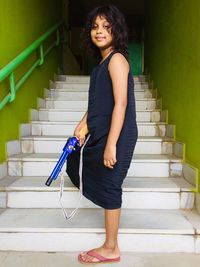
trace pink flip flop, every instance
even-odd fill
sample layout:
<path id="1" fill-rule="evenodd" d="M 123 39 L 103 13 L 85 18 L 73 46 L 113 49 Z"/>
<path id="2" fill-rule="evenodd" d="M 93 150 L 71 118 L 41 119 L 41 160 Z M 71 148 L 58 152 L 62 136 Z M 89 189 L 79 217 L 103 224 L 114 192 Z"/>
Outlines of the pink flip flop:
<path id="1" fill-rule="evenodd" d="M 84 260 L 81 255 L 81 254 L 78 255 L 78 259 L 80 263 L 87 264 L 87 265 L 91 264 L 95 265 L 93 264 L 109 263 L 119 262 L 120 261 L 120 257 L 112 258 L 112 259 L 101 256 L 101 255 L 93 250 L 91 250 L 86 253 L 86 254 L 95 258 L 99 260 L 100 261 L 84 261 Z"/>

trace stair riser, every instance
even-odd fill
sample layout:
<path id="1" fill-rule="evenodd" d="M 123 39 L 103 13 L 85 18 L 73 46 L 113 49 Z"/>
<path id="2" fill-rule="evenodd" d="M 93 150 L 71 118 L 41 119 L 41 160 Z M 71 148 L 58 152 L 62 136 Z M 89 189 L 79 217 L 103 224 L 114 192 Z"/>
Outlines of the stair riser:
<path id="1" fill-rule="evenodd" d="M 81 91 L 73 91 L 75 92 L 69 91 L 63 91 L 55 90 L 46 91 L 49 93 L 47 94 L 46 92 L 46 97 L 56 98 L 60 98 L 64 100 L 69 100 L 84 99 L 88 99 L 88 94 L 87 89 L 85 92 Z M 155 90 L 147 89 L 148 90 L 140 91 L 134 91 L 135 99 L 151 98 L 155 98 L 156 96 L 156 92 Z"/>
<path id="2" fill-rule="evenodd" d="M 67 137 L 66 140 L 25 140 L 21 141 L 21 149 L 22 153 L 60 153 L 62 150 L 67 140 Z M 139 154 L 172 154 L 173 150 L 173 143 L 171 142 L 165 142 L 153 141 L 155 142 L 149 141 L 137 141 L 134 153 Z"/>
<path id="3" fill-rule="evenodd" d="M 72 83 L 58 82 L 60 83 L 54 82 L 56 83 L 52 83 L 51 88 L 56 89 L 72 89 L 70 90 L 77 89 L 89 89 L 89 84 L 85 83 L 80 84 L 82 83 L 76 84 L 77 83 Z M 134 86 L 134 90 L 141 89 L 149 89 L 149 84 L 147 83 L 135 83 Z"/>
<path id="4" fill-rule="evenodd" d="M 61 75 L 56 75 L 55 78 L 55 80 L 65 82 L 75 82 L 79 83 L 84 82 L 82 83 L 86 82 L 89 83 L 90 79 L 90 76 L 82 77 L 81 76 L 77 77 Z M 148 81 L 148 76 L 142 75 L 144 76 L 133 76 L 134 80 L 134 82 L 144 82 Z"/>
<path id="5" fill-rule="evenodd" d="M 194 202 L 194 194 L 185 192 L 182 198 L 182 193 L 176 192 L 127 192 L 123 191 L 122 198 L 122 208 L 131 209 L 181 209 L 189 209 L 193 208 Z M 26 192 L 20 191 L 18 192 L 7 192 L 7 208 L 60 208 L 59 196 L 59 192 Z M 72 191 L 68 191 L 63 193 L 62 203 L 65 208 L 75 208 L 79 198 L 79 192 Z M 83 196 L 82 197 L 79 208 L 100 208 L 92 202 Z M 186 202 L 185 199 L 190 200 Z"/>
<path id="6" fill-rule="evenodd" d="M 81 110 L 79 109 L 87 110 L 88 105 L 88 101 L 86 100 L 77 100 L 81 98 L 80 95 L 79 96 L 76 101 L 70 100 L 72 101 L 65 101 L 47 100 L 46 103 L 46 108 L 52 108 L 61 109 L 70 108 L 73 110 L 77 110 L 75 109 Z M 136 100 L 136 110 L 151 110 L 157 108 L 159 108 L 159 106 L 156 100 Z M 76 99 L 75 95 L 72 99 Z"/>
<path id="7" fill-rule="evenodd" d="M 79 122 L 82 118 L 84 116 L 85 112 L 80 111 L 74 112 L 76 111 L 63 111 L 45 110 L 40 110 L 39 113 L 39 120 L 42 121 L 57 121 L 62 122 L 62 121 L 66 122 L 66 121 L 70 122 L 71 121 L 75 121 Z M 136 121 L 139 122 L 160 122 L 161 120 L 161 112 L 159 111 L 137 111 L 136 114 Z"/>
<path id="8" fill-rule="evenodd" d="M 105 238 L 105 232 L 97 233 L 75 233 L 71 232 L 49 233 L 37 232 L 39 233 L 27 233 L 23 232 L 19 233 L 13 232 L 8 233 L 0 233 L 0 250 L 5 251 L 36 251 L 57 252 L 61 251 L 65 252 L 74 251 L 84 251 L 100 245 Z M 196 239 L 193 235 L 169 234 L 163 234 L 131 233 L 121 233 L 119 230 L 118 238 L 121 251 L 140 252 L 157 252 L 170 253 L 175 252 L 195 253 L 197 249 Z"/>
<path id="9" fill-rule="evenodd" d="M 63 123 L 57 124 L 48 124 L 48 125 L 37 123 L 39 124 L 33 123 L 35 124 L 31 124 L 31 131 L 32 135 L 47 135 L 51 136 L 56 135 L 69 135 L 69 136 L 73 135 L 74 130 L 76 126 L 76 124 L 61 124 Z M 158 125 L 138 125 L 138 132 L 139 136 L 160 136 L 158 137 L 166 136 L 166 134 L 168 126 L 166 125 L 160 124 L 156 124 Z"/>
<path id="10" fill-rule="evenodd" d="M 181 176 L 182 174 L 182 164 L 180 163 L 157 162 L 136 162 L 132 161 L 130 165 L 130 168 L 128 169 L 127 176 L 139 177 L 158 177 Z M 43 161 L 15 161 L 9 160 L 8 163 L 8 174 L 12 176 L 49 176 L 51 173 L 57 162 L 58 161 L 52 160 L 54 161 L 48 161 L 48 159 L 47 159 Z M 66 168 L 66 164 L 64 164 L 63 167 L 63 172 L 65 172 Z"/>

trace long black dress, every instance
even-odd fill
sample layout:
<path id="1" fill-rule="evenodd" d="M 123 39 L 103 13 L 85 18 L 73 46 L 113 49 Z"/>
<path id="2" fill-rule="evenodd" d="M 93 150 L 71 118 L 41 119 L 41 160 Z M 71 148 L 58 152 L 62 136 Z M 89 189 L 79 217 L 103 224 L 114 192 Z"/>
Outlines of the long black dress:
<path id="1" fill-rule="evenodd" d="M 90 133 L 85 136 L 91 135 L 90 136 L 86 143 L 82 153 L 82 169 L 83 195 L 97 205 L 107 209 L 116 209 L 121 207 L 122 201 L 122 183 L 125 178 L 131 162 L 138 135 L 138 130 L 136 122 L 136 115 L 133 77 L 130 69 L 128 76 L 128 100 L 124 122 L 116 146 L 116 157 L 117 161 L 112 170 L 104 165 L 103 156 L 105 147 L 111 124 L 112 113 L 114 105 L 114 99 L 112 85 L 112 81 L 109 74 L 108 67 L 109 62 L 113 54 L 119 51 L 112 51 L 108 57 L 100 64 L 93 69 L 90 78 L 87 124 Z M 79 174 L 80 150 L 70 154 L 67 159 L 67 167 L 66 171 L 73 184 L 79 189 L 80 183 Z"/>

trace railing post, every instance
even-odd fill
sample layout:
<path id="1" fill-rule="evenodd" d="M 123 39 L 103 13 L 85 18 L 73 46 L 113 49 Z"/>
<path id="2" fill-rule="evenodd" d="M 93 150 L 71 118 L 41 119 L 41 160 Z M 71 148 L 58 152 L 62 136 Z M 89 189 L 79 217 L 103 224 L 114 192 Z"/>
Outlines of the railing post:
<path id="1" fill-rule="evenodd" d="M 58 46 L 60 42 L 60 39 L 59 28 L 56 32 L 56 38 L 57 36 L 56 41 L 56 46 Z"/>
<path id="2" fill-rule="evenodd" d="M 39 48 L 40 50 L 40 60 L 38 66 L 42 65 L 44 62 L 44 57 L 43 44 L 41 44 Z"/>
<path id="3" fill-rule="evenodd" d="M 9 77 L 10 87 L 10 97 L 9 102 L 12 102 L 15 98 L 16 93 L 15 88 L 15 84 L 14 73 L 12 72 Z"/>

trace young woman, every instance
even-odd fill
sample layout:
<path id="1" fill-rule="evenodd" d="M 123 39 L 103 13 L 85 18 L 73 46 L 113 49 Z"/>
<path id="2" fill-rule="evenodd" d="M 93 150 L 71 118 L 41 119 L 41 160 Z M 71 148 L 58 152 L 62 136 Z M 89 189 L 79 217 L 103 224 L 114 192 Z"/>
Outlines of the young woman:
<path id="1" fill-rule="evenodd" d="M 83 40 L 87 51 L 102 59 L 100 61 L 92 71 L 90 78 L 88 109 L 80 122 L 77 126 L 74 132 L 82 145 L 84 143 L 82 170 L 83 184 L 83 195 L 97 205 L 105 209 L 105 217 L 106 239 L 102 246 L 83 252 L 78 255 L 78 259 L 81 263 L 92 264 L 120 261 L 120 250 L 118 244 L 118 231 L 122 201 L 122 183 L 125 178 L 131 162 L 138 135 L 138 131 L 136 121 L 134 86 L 133 78 L 128 59 L 127 42 L 127 28 L 124 17 L 115 5 L 110 4 L 96 7 L 89 13 L 83 33 Z M 79 188 L 80 183 L 78 171 L 80 154 L 78 153 L 71 153 L 67 161 L 67 172 L 74 185 Z M 81 138 L 79 131 L 86 123 L 90 135 L 85 142 L 85 137 Z"/>

